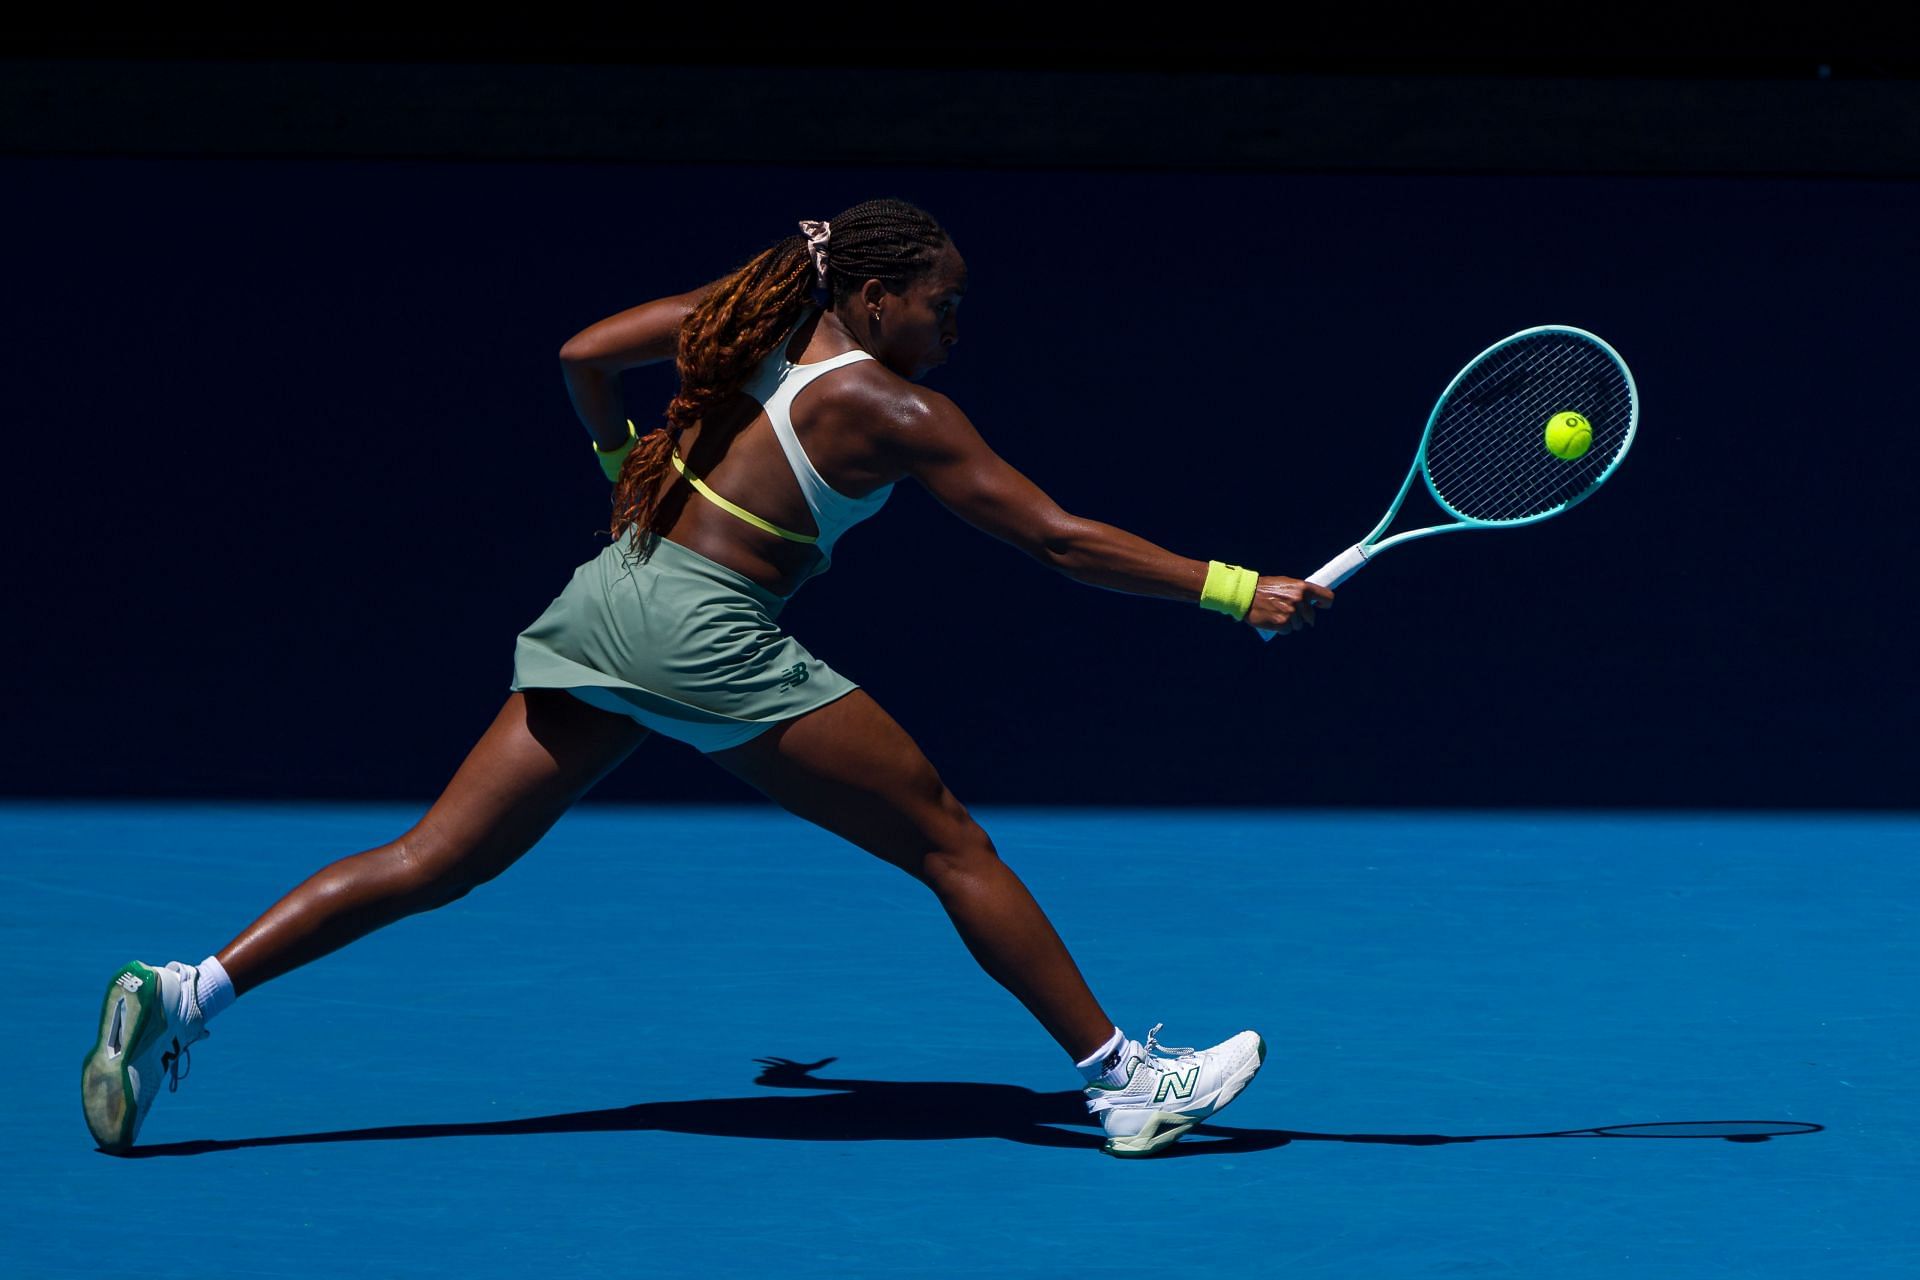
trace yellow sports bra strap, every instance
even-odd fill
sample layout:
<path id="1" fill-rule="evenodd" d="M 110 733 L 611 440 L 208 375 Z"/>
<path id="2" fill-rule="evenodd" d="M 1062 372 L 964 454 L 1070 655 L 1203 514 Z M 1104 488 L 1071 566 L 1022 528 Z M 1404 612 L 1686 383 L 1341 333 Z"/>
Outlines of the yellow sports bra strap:
<path id="1" fill-rule="evenodd" d="M 750 524 L 787 540 L 807 544 L 817 543 L 817 536 L 800 534 L 783 529 L 748 511 L 718 494 L 710 488 L 684 464 L 675 449 L 670 455 L 672 463 L 678 472 L 687 479 L 698 492 L 716 505 Z"/>

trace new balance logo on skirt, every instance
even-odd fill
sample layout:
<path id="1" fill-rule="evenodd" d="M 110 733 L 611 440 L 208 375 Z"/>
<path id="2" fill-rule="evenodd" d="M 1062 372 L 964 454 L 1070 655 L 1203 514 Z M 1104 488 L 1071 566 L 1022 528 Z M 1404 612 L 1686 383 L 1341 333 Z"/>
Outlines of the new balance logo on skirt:
<path id="1" fill-rule="evenodd" d="M 143 979 L 131 973 L 122 973 L 116 980 L 118 986 L 131 993 L 138 992 L 144 984 Z"/>

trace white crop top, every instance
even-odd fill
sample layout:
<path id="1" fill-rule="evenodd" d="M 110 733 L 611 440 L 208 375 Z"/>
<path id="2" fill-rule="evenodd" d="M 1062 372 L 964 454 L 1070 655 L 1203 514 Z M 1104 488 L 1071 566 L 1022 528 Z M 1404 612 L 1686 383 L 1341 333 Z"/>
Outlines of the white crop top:
<path id="1" fill-rule="evenodd" d="M 791 406 L 800 391 L 822 375 L 874 356 L 858 349 L 821 361 L 797 365 L 785 357 L 791 339 L 812 314 L 810 310 L 790 329 L 742 387 L 742 392 L 763 406 L 819 533 L 813 541 L 822 558 L 809 577 L 827 570 L 834 544 L 848 529 L 878 512 L 890 495 L 894 485 L 888 484 L 861 498 L 849 497 L 832 488 L 818 473 L 798 439 L 790 417 Z M 756 518 L 751 522 L 795 540 L 802 540 Z M 702 482 L 695 485 L 707 497 L 715 498 Z M 721 501 L 720 505 L 741 516 L 732 503 Z"/>

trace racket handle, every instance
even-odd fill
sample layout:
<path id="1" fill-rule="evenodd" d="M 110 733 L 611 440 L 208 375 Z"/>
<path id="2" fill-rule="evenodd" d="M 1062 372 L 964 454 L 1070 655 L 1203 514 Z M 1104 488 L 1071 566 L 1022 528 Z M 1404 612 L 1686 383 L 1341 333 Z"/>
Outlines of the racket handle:
<path id="1" fill-rule="evenodd" d="M 1336 588 L 1360 570 L 1368 561 L 1368 552 L 1364 544 L 1356 544 L 1345 551 L 1304 580 L 1331 589 Z M 1263 640 L 1270 641 L 1276 633 L 1263 629 L 1256 629 Z"/>

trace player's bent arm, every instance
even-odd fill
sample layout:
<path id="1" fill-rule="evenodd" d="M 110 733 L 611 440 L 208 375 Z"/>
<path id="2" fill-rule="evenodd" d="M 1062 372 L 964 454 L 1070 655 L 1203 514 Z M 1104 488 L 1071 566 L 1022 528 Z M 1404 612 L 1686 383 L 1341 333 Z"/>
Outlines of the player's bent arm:
<path id="1" fill-rule="evenodd" d="M 972 526 L 1014 546 L 1076 581 L 1120 592 L 1193 602 L 1199 598 L 1208 563 L 1180 556 L 1115 526 L 1070 514 L 989 447 L 965 415 L 948 397 L 917 387 L 888 406 L 889 438 L 901 467 L 944 506 Z"/>
<path id="2" fill-rule="evenodd" d="M 613 373 L 674 358 L 680 325 L 713 286 L 709 283 L 695 290 L 646 302 L 601 320 L 572 336 L 559 351 L 564 365 Z"/>
<path id="3" fill-rule="evenodd" d="M 655 299 L 601 320 L 572 336 L 559 351 L 563 375 L 575 411 L 600 448 L 611 451 L 627 440 L 627 417 L 620 377 L 623 370 L 664 362 L 675 356 L 680 325 L 712 286 L 707 285 L 687 293 Z"/>

